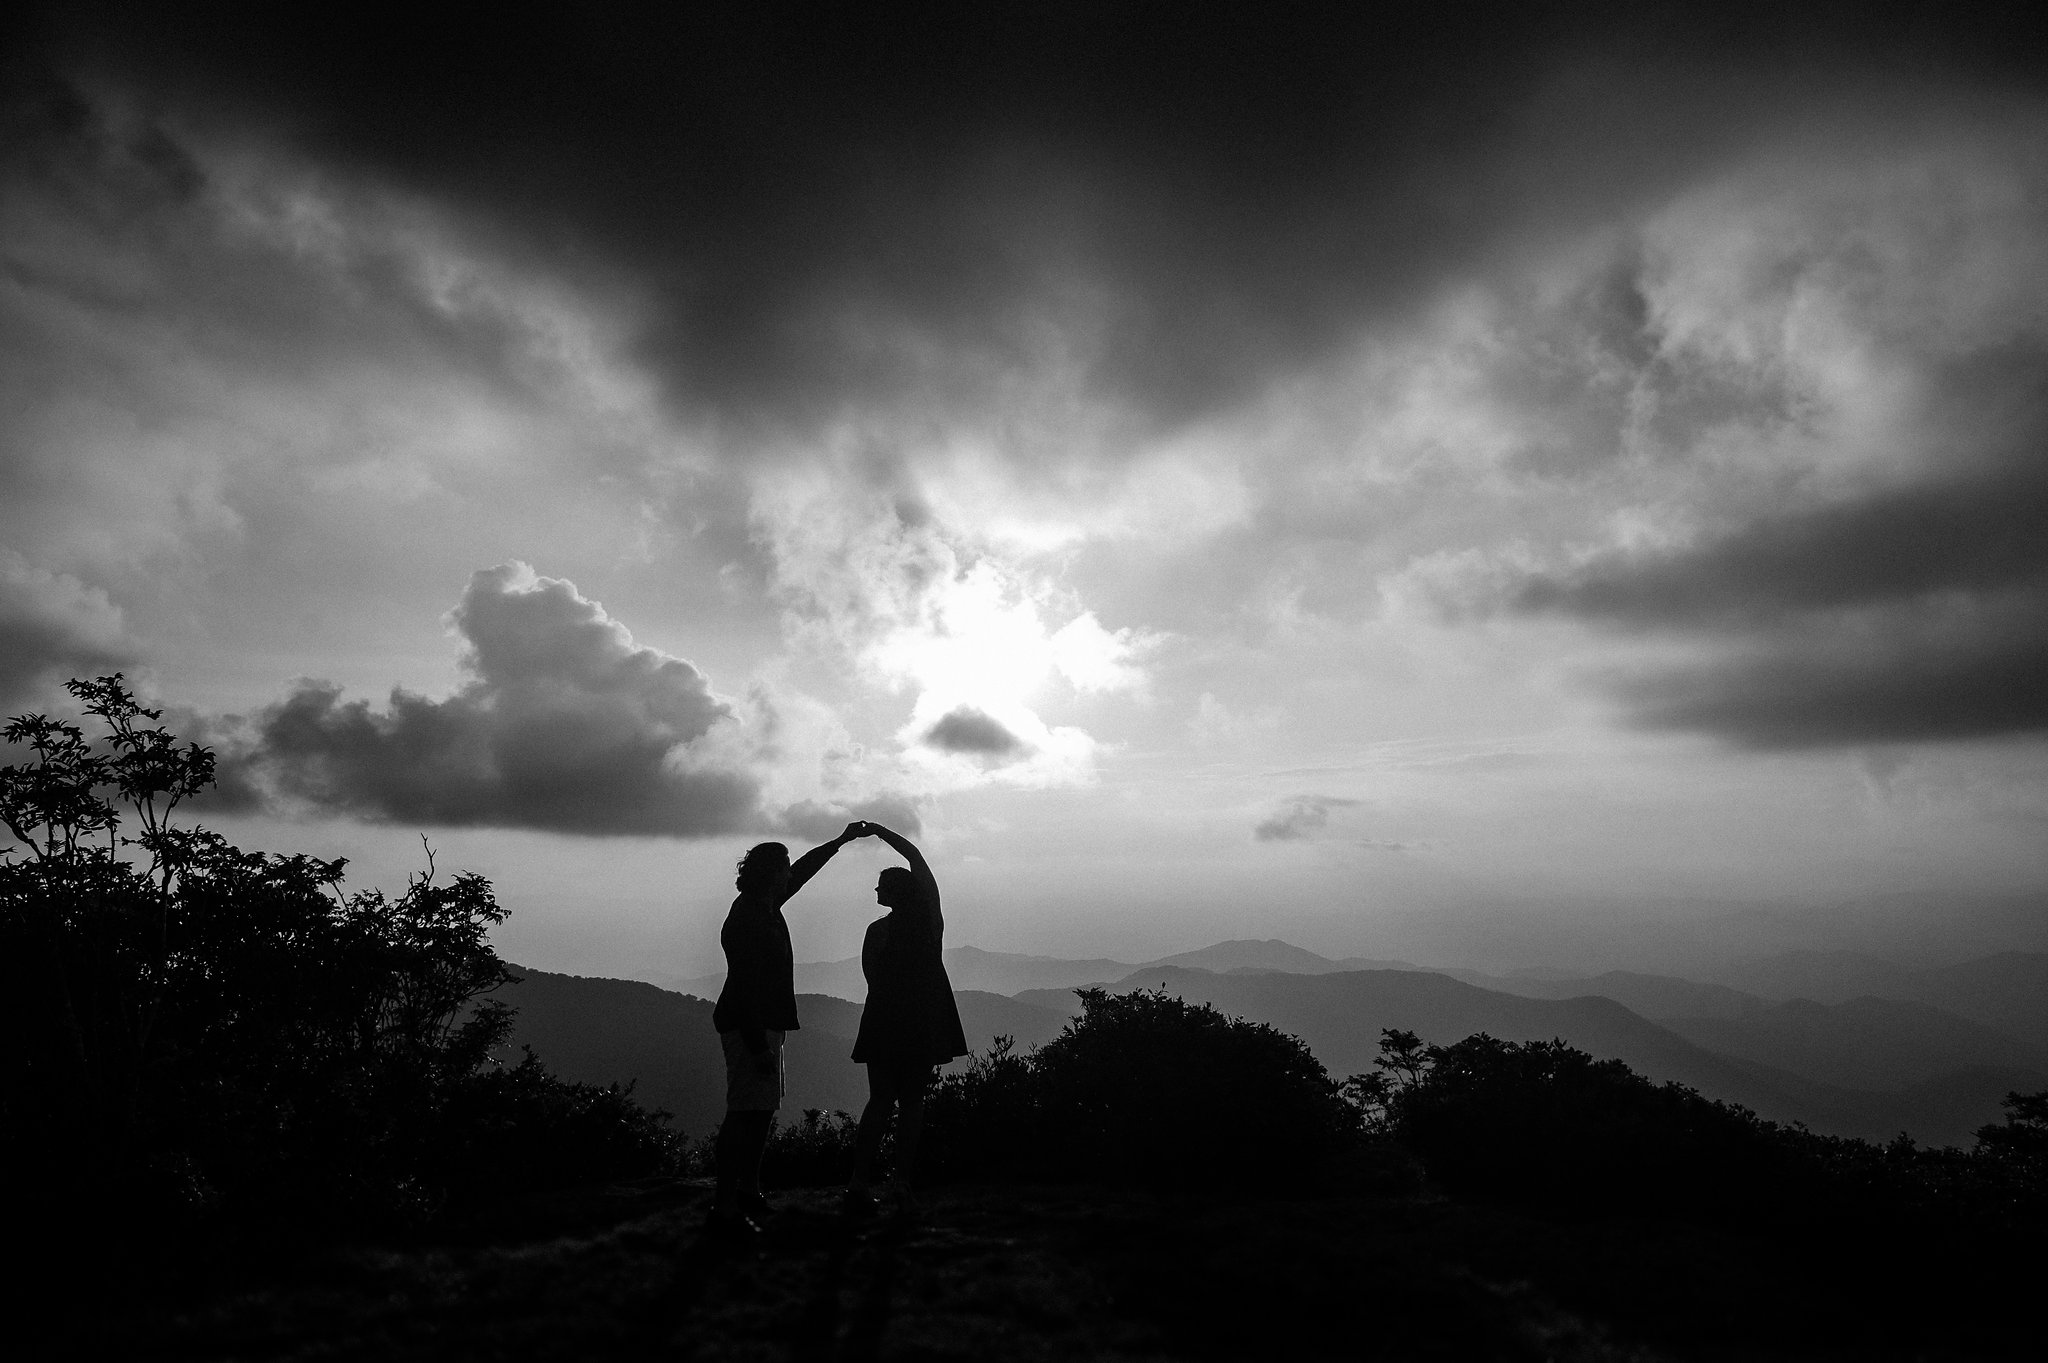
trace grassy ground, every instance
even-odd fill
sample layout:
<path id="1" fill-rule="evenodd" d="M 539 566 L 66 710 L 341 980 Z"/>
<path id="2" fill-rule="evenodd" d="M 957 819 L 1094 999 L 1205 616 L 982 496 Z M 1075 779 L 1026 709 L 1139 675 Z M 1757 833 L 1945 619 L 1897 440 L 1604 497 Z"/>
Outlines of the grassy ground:
<path id="1" fill-rule="evenodd" d="M 1838 1257 L 1817 1273 L 1812 1244 L 1749 1240 L 1649 1222 L 1564 1224 L 1452 1204 L 1418 1189 L 1360 1187 L 1289 1200 L 1080 1188 L 964 1187 L 931 1191 L 918 1219 L 847 1222 L 829 1190 L 787 1191 L 761 1245 L 736 1249 L 704 1233 L 705 1187 L 683 1183 L 586 1191 L 508 1210 L 505 1220 L 437 1244 L 243 1259 L 155 1295 L 102 1304 L 103 1329 L 73 1339 L 80 1356 L 149 1359 L 966 1359 L 989 1360 L 1287 1359 L 2028 1358 L 2037 1345 L 2015 1300 L 2001 1320 L 1991 1287 L 1983 1300 L 1903 1299 L 1914 1266 L 1892 1247 L 1871 1247 L 1900 1271 L 1876 1278 Z"/>

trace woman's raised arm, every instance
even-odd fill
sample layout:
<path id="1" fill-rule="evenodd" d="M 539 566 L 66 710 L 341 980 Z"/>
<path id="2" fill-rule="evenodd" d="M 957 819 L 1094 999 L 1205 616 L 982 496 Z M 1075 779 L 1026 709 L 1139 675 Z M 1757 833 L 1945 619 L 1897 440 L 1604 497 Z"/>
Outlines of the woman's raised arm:
<path id="1" fill-rule="evenodd" d="M 910 840 L 878 823 L 866 822 L 856 826 L 880 838 L 905 858 L 929 906 L 935 923 L 940 922 L 940 897 L 935 878 L 928 864 L 917 847 Z"/>

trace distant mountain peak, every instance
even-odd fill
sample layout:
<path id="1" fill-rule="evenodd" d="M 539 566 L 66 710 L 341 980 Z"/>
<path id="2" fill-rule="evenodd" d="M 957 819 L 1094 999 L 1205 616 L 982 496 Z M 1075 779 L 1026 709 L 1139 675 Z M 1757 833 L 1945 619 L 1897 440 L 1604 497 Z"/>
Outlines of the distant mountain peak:
<path id="1" fill-rule="evenodd" d="M 1233 939 L 1196 950 L 1179 953 L 1148 962 L 1137 968 L 1142 970 L 1163 966 L 1180 966 L 1220 973 L 1245 970 L 1298 974 L 1315 974 L 1332 972 L 1342 968 L 1336 961 L 1278 939 Z"/>

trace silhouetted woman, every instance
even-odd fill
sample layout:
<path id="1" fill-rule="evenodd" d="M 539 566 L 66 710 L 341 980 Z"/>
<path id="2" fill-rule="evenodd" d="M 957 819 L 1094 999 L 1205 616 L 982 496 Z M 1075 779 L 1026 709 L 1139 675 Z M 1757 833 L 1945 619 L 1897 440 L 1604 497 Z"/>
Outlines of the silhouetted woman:
<path id="1" fill-rule="evenodd" d="M 845 843 L 865 835 L 852 823 L 838 837 L 811 850 L 792 865 L 782 842 L 762 843 L 749 850 L 737 865 L 737 892 L 720 933 L 729 969 L 712 1018 L 720 1037 L 727 1071 L 727 1111 L 714 1147 L 717 1183 L 712 1219 L 715 1229 L 752 1234 L 766 1206 L 759 1180 L 761 1158 L 784 1090 L 783 1048 L 785 1033 L 799 1028 L 795 1002 L 791 938 L 781 908 Z"/>
<path id="2" fill-rule="evenodd" d="M 852 1058 L 868 1067 L 870 1098 L 859 1124 L 855 1169 L 846 1197 L 849 1212 L 872 1209 L 870 1188 L 879 1146 L 893 1118 L 897 1117 L 895 1182 L 904 1206 L 910 1206 L 909 1188 L 922 1126 L 924 1097 L 936 1066 L 968 1052 L 961 1022 L 942 958 L 943 921 L 935 878 L 918 849 L 909 840 L 876 823 L 855 826 L 882 839 L 909 862 L 909 868 L 891 867 L 879 873 L 875 898 L 891 912 L 868 927 L 860 957 L 869 989 Z"/>

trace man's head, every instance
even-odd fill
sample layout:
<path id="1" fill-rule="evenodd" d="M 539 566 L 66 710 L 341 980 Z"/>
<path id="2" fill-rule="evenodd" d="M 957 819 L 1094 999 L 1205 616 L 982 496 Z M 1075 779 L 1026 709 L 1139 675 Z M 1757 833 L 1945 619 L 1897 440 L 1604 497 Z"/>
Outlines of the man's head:
<path id="1" fill-rule="evenodd" d="M 777 894 L 786 886 L 790 871 L 788 848 L 780 842 L 766 842 L 750 848 L 738 862 L 735 883 L 740 894 L 749 896 Z"/>

